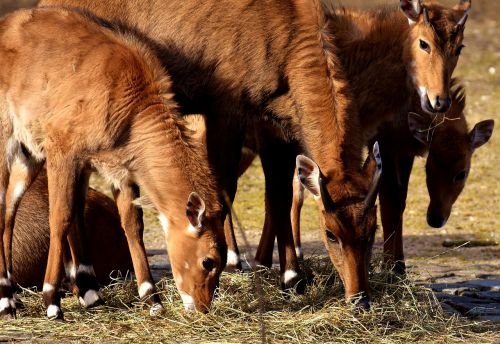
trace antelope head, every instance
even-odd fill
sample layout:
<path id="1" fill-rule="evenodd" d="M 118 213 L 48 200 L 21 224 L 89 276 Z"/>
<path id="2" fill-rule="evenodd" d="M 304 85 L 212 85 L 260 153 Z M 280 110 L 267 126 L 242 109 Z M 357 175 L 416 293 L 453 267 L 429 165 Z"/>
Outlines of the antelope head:
<path id="1" fill-rule="evenodd" d="M 296 160 L 297 174 L 303 186 L 312 193 L 320 209 L 321 214 L 320 219 L 321 235 L 332 262 L 336 268 L 344 283 L 346 297 L 366 309 L 369 308 L 369 293 L 368 270 L 377 224 L 375 203 L 377 195 L 379 182 L 382 170 L 382 163 L 378 143 L 374 143 L 372 160 L 369 156 L 369 160 L 365 165 L 362 178 L 365 182 L 362 191 L 340 203 L 333 202 L 325 188 L 324 177 L 315 161 L 300 154 Z"/>
<path id="2" fill-rule="evenodd" d="M 467 124 L 463 115 L 463 111 L 465 104 L 465 95 L 452 91 L 453 105 L 448 115 L 451 121 L 447 120 L 435 128 L 431 136 L 427 132 L 432 125 L 426 116 L 418 116 L 409 113 L 408 122 L 410 130 L 415 138 L 428 146 L 429 150 L 426 165 L 426 180 L 430 201 L 427 212 L 427 221 L 430 227 L 439 228 L 445 225 L 451 213 L 452 207 L 464 188 L 470 170 L 472 157 L 475 150 L 488 142 L 492 134 L 494 126 L 494 120 L 485 120 L 476 124 L 470 133 L 467 128 Z"/>
<path id="3" fill-rule="evenodd" d="M 453 8 L 447 8 L 434 3 L 428 3 L 421 0 L 400 0 L 400 8 L 409 21 L 409 33 L 405 53 L 409 62 L 409 73 L 419 95 L 422 108 L 427 113 L 445 113 L 451 106 L 450 89 L 450 80 L 463 47 L 464 30 L 471 5 L 471 0 L 460 0 L 459 4 Z"/>
<path id="4" fill-rule="evenodd" d="M 223 226 L 220 213 L 207 214 L 204 200 L 197 193 L 192 192 L 187 200 L 186 215 L 184 219 L 176 219 L 177 223 L 170 223 L 165 216 L 160 215 L 160 220 L 165 232 L 168 252 L 175 282 L 186 310 L 196 310 L 205 312 L 209 309 L 215 290 L 218 285 L 219 277 L 225 266 L 226 262 L 227 249 L 223 235 Z"/>

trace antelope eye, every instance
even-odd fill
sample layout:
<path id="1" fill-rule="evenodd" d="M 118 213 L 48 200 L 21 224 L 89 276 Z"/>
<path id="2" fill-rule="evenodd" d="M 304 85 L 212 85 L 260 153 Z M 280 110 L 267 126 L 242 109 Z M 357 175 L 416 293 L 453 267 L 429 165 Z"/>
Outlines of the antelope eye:
<path id="1" fill-rule="evenodd" d="M 454 182 L 460 182 L 465 180 L 467 176 L 467 171 L 464 170 L 460 172 L 454 177 Z"/>
<path id="2" fill-rule="evenodd" d="M 428 53 L 430 53 L 431 50 L 429 44 L 423 40 L 420 40 L 419 42 L 420 48 Z"/>
<path id="3" fill-rule="evenodd" d="M 455 56 L 459 56 L 460 55 L 462 50 L 465 46 L 466 45 L 461 44 L 463 45 L 460 45 L 457 49 L 455 53 Z"/>
<path id="4" fill-rule="evenodd" d="M 208 271 L 212 271 L 214 268 L 215 264 L 214 260 L 207 257 L 203 260 L 202 264 L 204 269 Z"/>
<path id="5" fill-rule="evenodd" d="M 325 229 L 325 233 L 328 240 L 333 243 L 337 243 L 338 241 L 338 240 L 334 234 L 328 229 Z"/>

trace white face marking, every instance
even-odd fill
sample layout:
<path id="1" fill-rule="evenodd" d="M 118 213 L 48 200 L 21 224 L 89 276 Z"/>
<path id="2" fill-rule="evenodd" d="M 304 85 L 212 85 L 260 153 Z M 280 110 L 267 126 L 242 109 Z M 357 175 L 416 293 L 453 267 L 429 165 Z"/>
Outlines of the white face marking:
<path id="1" fill-rule="evenodd" d="M 54 286 L 48 283 L 45 283 L 43 286 L 43 291 L 44 293 L 53 291 L 55 288 Z"/>
<path id="2" fill-rule="evenodd" d="M 0 278 L 0 286 L 10 286 L 11 284 L 10 278 Z"/>
<path id="3" fill-rule="evenodd" d="M 60 312 L 60 308 L 58 306 L 54 305 L 49 305 L 49 307 L 47 309 L 47 317 L 50 318 L 56 318 Z"/>
<path id="4" fill-rule="evenodd" d="M 180 291 L 180 294 L 186 311 L 194 311 L 195 309 L 194 301 L 192 297 L 186 293 Z"/>
<path id="5" fill-rule="evenodd" d="M 282 281 L 285 285 L 286 284 L 293 279 L 298 275 L 296 271 L 292 270 L 286 270 L 284 274 L 282 276 Z"/>
<path id="6" fill-rule="evenodd" d="M 232 250 L 228 250 L 227 255 L 227 265 L 232 266 L 237 266 L 240 261 L 240 258 L 238 254 Z"/>
<path id="7" fill-rule="evenodd" d="M 138 291 L 140 298 L 142 298 L 148 294 L 152 289 L 153 291 L 153 285 L 149 282 L 143 282 L 140 286 Z"/>
<path id="8" fill-rule="evenodd" d="M 184 267 L 187 271 L 190 267 L 190 266 L 188 262 L 186 260 L 184 263 Z"/>
<path id="9" fill-rule="evenodd" d="M 77 273 L 77 274 L 84 273 L 94 276 L 95 276 L 95 272 L 93 266 L 94 265 L 89 265 L 81 264 L 78 266 Z"/>
<path id="10" fill-rule="evenodd" d="M 98 292 L 94 291 L 96 290 L 89 289 L 85 294 L 83 298 L 81 297 L 79 297 L 80 304 L 84 307 L 89 307 L 93 305 L 99 300 L 101 299 L 101 297 Z"/>
<path id="11" fill-rule="evenodd" d="M 160 214 L 158 218 L 159 220 L 165 235 L 166 236 L 168 236 L 168 232 L 169 222 L 165 215 L 164 214 Z"/>

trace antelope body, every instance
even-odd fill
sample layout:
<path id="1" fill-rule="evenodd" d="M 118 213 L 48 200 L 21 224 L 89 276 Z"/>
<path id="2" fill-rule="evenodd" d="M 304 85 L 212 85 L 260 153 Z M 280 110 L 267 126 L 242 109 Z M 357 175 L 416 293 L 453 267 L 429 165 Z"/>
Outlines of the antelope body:
<path id="1" fill-rule="evenodd" d="M 337 223 L 331 203 L 344 204 L 344 216 L 340 221 L 351 227 L 364 227 L 367 216 L 374 220 L 375 213 L 365 214 L 363 203 L 369 189 L 369 183 L 361 170 L 361 141 L 358 124 L 354 119 L 346 123 L 347 113 L 357 119 L 356 108 L 351 101 L 349 88 L 334 51 L 326 49 L 323 31 L 325 20 L 319 0 L 260 0 L 256 1 L 208 0 L 201 3 L 196 0 L 113 0 L 109 1 L 85 0 L 43 0 L 40 5 L 66 5 L 82 8 L 110 21 L 118 21 L 123 25 L 133 27 L 153 41 L 164 65 L 172 76 L 174 93 L 183 113 L 203 113 L 207 120 L 207 142 L 208 156 L 223 192 L 227 193 L 230 203 L 234 198 L 245 126 L 250 121 L 268 117 L 295 145 L 278 145 L 271 147 L 263 163 L 266 173 L 266 210 L 270 215 L 263 226 L 277 230 L 283 286 L 287 287 L 295 285 L 299 279 L 290 220 L 292 193 L 290 187 L 297 153 L 306 150 L 322 169 L 325 213 L 331 226 Z M 226 220 L 226 233 L 231 233 L 231 227 Z M 346 199 L 357 201 L 350 204 Z"/>
<path id="2" fill-rule="evenodd" d="M 152 306 L 151 313 L 155 314 L 162 308 L 151 277 L 142 238 L 142 214 L 131 203 L 138 195 L 137 184 L 141 186 L 159 212 L 165 232 L 174 278 L 186 308 L 206 310 L 210 304 L 220 273 L 224 267 L 226 251 L 223 238 L 220 208 L 217 197 L 216 186 L 203 151 L 190 137 L 172 99 L 171 83 L 162 66 L 146 43 L 132 32 L 103 23 L 93 16 L 63 9 L 48 8 L 19 11 L 3 18 L 0 23 L 0 110 L 2 126 L 0 147 L 5 147 L 5 153 L 0 156 L 0 191 L 3 196 L 8 186 L 10 168 L 15 163 L 24 167 L 27 179 L 17 188 L 14 205 L 6 205 L 3 197 L 0 225 L 4 249 L 0 256 L 0 314 L 15 315 L 11 275 L 15 278 L 11 261 L 12 221 L 23 192 L 46 160 L 49 199 L 51 239 L 43 292 L 48 317 L 55 318 L 62 317 L 58 292 L 63 268 L 63 243 L 68 238 L 76 271 L 76 285 L 82 306 L 89 307 L 101 302 L 83 225 L 84 203 L 90 171 L 96 170 L 111 182 L 131 254 L 139 288 L 139 295 Z"/>
<path id="3" fill-rule="evenodd" d="M 351 113 L 345 120 L 348 127 L 358 127 L 361 135 L 361 145 L 371 142 L 379 127 L 386 121 L 397 121 L 401 115 L 406 116 L 413 104 L 413 99 L 417 99 L 428 116 L 447 111 L 450 105 L 449 87 L 451 75 L 456 65 L 462 47 L 463 33 L 470 6 L 470 1 L 462 1 L 453 10 L 434 3 L 415 0 L 400 2 L 399 9 L 378 9 L 371 12 L 352 11 L 334 8 L 331 1 L 322 2 L 325 17 L 324 40 L 326 48 L 338 55 L 336 66 L 342 70 L 352 92 L 352 98 L 359 110 L 359 118 Z M 366 276 L 373 242 L 375 226 L 370 226 L 371 221 L 353 228 L 344 224 L 366 220 L 358 213 L 351 217 L 342 211 L 343 206 L 352 202 L 354 197 L 346 197 L 343 202 L 332 202 L 338 216 L 328 223 L 321 221 L 322 237 L 331 259 L 343 279 L 347 295 L 355 291 L 367 293 L 369 288 Z M 266 226 L 258 250 L 260 262 L 270 266 L 275 233 Z M 265 161 L 272 142 L 280 140 L 274 136 L 265 143 L 259 142 L 259 151 L 266 175 Z M 291 213 L 292 225 L 296 228 L 299 219 L 297 210 Z M 383 157 L 385 146 L 380 142 L 380 151 Z M 321 210 L 324 200 L 318 199 Z M 295 251 L 300 255 L 301 251 L 300 245 Z M 339 220 L 344 226 L 337 226 Z M 299 198 L 298 194 L 294 192 L 294 197 Z M 311 189 L 316 195 L 318 190 Z M 304 185 L 307 189 L 313 185 Z M 345 221 L 346 216 L 352 220 Z"/>

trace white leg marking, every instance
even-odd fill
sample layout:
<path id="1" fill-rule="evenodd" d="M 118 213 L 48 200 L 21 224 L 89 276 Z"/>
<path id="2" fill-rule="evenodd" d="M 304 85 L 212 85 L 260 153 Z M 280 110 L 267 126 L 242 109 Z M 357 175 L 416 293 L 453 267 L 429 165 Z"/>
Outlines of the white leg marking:
<path id="1" fill-rule="evenodd" d="M 60 311 L 60 308 L 58 306 L 54 305 L 49 305 L 49 307 L 47 309 L 47 317 L 50 318 L 55 318 L 59 315 Z"/>
<path id="2" fill-rule="evenodd" d="M 303 252 L 301 247 L 300 246 L 296 246 L 295 249 L 296 255 L 297 257 L 301 257 L 303 256 Z"/>
<path id="3" fill-rule="evenodd" d="M 160 223 L 164 232 L 165 236 L 168 236 L 169 222 L 165 215 L 164 214 L 160 214 L 158 218 L 159 218 Z"/>
<path id="4" fill-rule="evenodd" d="M 11 286 L 11 283 L 10 278 L 0 278 L 0 286 Z"/>
<path id="5" fill-rule="evenodd" d="M 43 287 L 43 291 L 44 293 L 53 291 L 55 288 L 54 286 L 48 283 L 44 283 Z"/>
<path id="6" fill-rule="evenodd" d="M 227 255 L 227 265 L 234 266 L 238 265 L 239 261 L 240 263 L 240 258 L 238 254 L 232 250 L 228 250 Z"/>
<path id="7" fill-rule="evenodd" d="M 193 311 L 195 310 L 195 306 L 193 298 L 189 295 L 188 294 L 181 291 L 180 290 L 180 294 L 186 311 Z"/>
<path id="8" fill-rule="evenodd" d="M 158 303 L 153 305 L 152 306 L 150 309 L 150 316 L 154 317 L 160 315 L 160 314 L 163 310 L 164 309 L 162 305 Z"/>
<path id="9" fill-rule="evenodd" d="M 83 298 L 81 297 L 79 297 L 80 304 L 84 307 L 89 307 L 95 304 L 101 298 L 99 294 L 99 293 L 94 290 L 90 289 L 85 294 Z"/>
<path id="10" fill-rule="evenodd" d="M 153 285 L 149 282 L 143 282 L 140 286 L 138 291 L 140 298 L 143 298 L 149 291 L 153 290 Z"/>
<path id="11" fill-rule="evenodd" d="M 10 308 L 15 309 L 15 302 L 13 298 L 9 298 L 5 297 L 0 299 L 0 312 L 4 311 L 6 309 Z"/>
<path id="12" fill-rule="evenodd" d="M 286 270 L 284 274 L 282 276 L 282 282 L 286 284 L 293 279 L 298 275 L 296 271 L 292 270 Z"/>
<path id="13" fill-rule="evenodd" d="M 65 264 L 65 268 L 66 276 L 73 280 L 76 279 L 76 267 L 73 261 L 69 261 Z"/>
<path id="14" fill-rule="evenodd" d="M 78 267 L 77 274 L 84 273 L 94 276 L 95 276 L 95 272 L 93 266 L 94 265 L 90 265 L 80 264 Z"/>
<path id="15" fill-rule="evenodd" d="M 25 185 L 24 181 L 19 181 L 16 185 L 13 191 L 12 202 L 12 206 L 20 199 L 23 194 L 25 190 Z"/>

